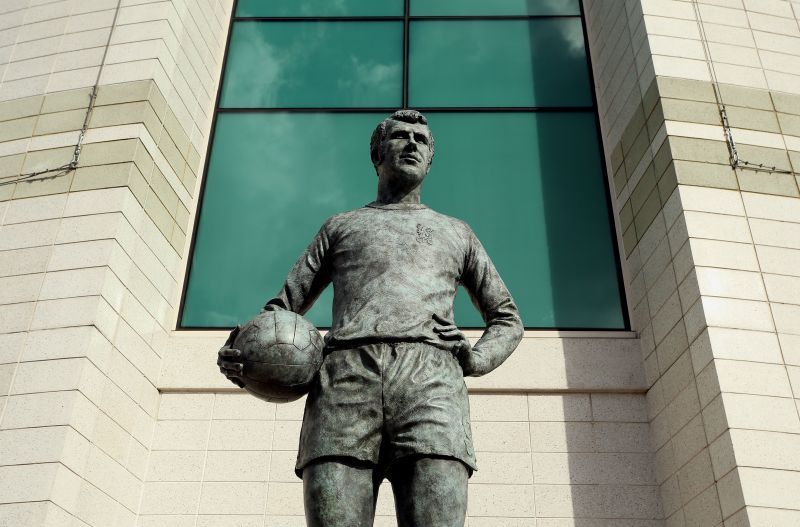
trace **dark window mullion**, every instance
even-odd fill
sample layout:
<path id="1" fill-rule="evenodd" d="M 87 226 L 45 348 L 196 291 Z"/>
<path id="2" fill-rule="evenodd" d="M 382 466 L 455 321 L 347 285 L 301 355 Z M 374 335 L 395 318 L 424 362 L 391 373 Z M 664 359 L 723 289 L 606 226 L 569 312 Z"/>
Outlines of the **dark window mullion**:
<path id="1" fill-rule="evenodd" d="M 400 21 L 408 20 L 412 21 L 421 20 L 516 20 L 539 19 L 568 18 L 580 18 L 580 15 L 421 15 L 413 16 L 408 14 L 404 16 L 353 16 L 291 17 L 237 17 L 233 19 L 234 22 L 251 21 L 285 22 L 298 21 Z"/>
<path id="2" fill-rule="evenodd" d="M 395 16 L 371 16 L 358 17 L 351 16 L 347 17 L 236 17 L 233 22 L 255 21 L 256 22 L 293 22 L 302 21 L 306 22 L 323 21 L 362 21 L 366 22 L 385 21 L 402 21 L 405 17 Z"/>
<path id="3" fill-rule="evenodd" d="M 409 26 L 410 0 L 404 0 L 403 37 L 403 54 L 402 101 L 402 108 L 408 108 L 408 89 L 409 67 Z"/>
<path id="4" fill-rule="evenodd" d="M 539 19 L 568 18 L 580 18 L 580 15 L 418 15 L 409 17 L 412 21 L 415 20 L 516 20 Z"/>
<path id="5" fill-rule="evenodd" d="M 466 112 L 483 113 L 489 112 L 494 113 L 569 113 L 592 112 L 596 109 L 592 106 L 557 106 L 523 107 L 414 107 L 421 112 L 442 113 L 440 112 L 462 113 Z M 397 109 L 393 107 L 269 107 L 227 107 L 218 109 L 219 113 L 332 113 L 391 113 Z"/>

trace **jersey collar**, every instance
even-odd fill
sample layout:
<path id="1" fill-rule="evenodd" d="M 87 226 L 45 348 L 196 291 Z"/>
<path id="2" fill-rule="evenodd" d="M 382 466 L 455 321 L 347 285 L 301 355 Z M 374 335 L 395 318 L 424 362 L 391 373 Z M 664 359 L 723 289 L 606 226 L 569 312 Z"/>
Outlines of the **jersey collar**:
<path id="1" fill-rule="evenodd" d="M 426 205 L 419 203 L 379 203 L 374 201 L 366 205 L 366 207 L 385 210 L 420 210 L 429 209 Z"/>

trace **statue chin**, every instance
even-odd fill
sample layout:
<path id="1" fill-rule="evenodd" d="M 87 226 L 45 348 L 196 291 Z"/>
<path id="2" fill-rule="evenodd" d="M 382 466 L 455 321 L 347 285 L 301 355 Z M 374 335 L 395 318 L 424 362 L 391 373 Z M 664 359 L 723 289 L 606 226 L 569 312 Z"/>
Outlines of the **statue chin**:
<path id="1" fill-rule="evenodd" d="M 413 188 L 422 183 L 426 175 L 426 171 L 421 171 L 418 167 L 411 165 L 403 165 L 396 168 L 394 176 L 392 179 L 392 183 L 397 186 L 400 186 L 404 188 Z"/>

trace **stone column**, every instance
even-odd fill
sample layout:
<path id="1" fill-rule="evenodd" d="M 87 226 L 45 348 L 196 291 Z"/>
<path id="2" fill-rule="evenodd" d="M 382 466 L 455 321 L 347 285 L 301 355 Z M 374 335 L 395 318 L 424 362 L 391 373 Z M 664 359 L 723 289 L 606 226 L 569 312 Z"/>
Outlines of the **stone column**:
<path id="1" fill-rule="evenodd" d="M 607 160 L 624 251 L 634 329 L 639 332 L 647 378 L 649 414 L 656 457 L 656 471 L 667 525 L 793 525 L 800 521 L 800 423 L 797 398 L 800 394 L 800 182 L 800 6 L 787 1 L 744 0 L 717 5 L 696 2 L 631 0 L 623 3 L 587 2 L 587 18 Z"/>
<path id="2" fill-rule="evenodd" d="M 0 294 L 0 524 L 19 526 L 131 526 L 136 521 L 160 397 L 157 384 L 165 338 L 173 326 L 188 230 L 207 141 L 232 1 L 226 0 L 140 2 L 60 0 L 54 2 L 7 0 L 0 8 Z"/>

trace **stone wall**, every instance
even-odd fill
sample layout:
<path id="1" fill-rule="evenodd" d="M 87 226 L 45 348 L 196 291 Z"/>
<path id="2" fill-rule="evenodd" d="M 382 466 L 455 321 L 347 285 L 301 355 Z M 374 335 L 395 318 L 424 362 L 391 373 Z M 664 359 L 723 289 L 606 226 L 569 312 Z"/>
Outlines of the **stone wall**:
<path id="1" fill-rule="evenodd" d="M 787 489 L 798 487 L 798 415 L 797 338 L 800 316 L 797 270 L 800 150 L 798 115 L 800 111 L 800 33 L 798 5 L 784 0 L 729 2 L 628 2 L 605 14 L 596 2 L 597 18 L 589 17 L 590 36 L 599 43 L 591 49 L 596 71 L 615 68 L 620 56 L 637 75 L 599 76 L 600 107 L 619 107 L 621 100 L 632 101 L 601 119 L 624 247 L 634 328 L 641 336 L 658 481 L 667 525 L 774 525 L 791 525 L 800 519 L 798 494 Z M 724 106 L 740 160 L 752 163 L 733 170 L 720 110 Z M 622 52 L 603 53 L 617 34 Z M 629 37 L 613 27 L 627 16 Z"/>
<path id="2" fill-rule="evenodd" d="M 469 526 L 478 527 L 593 525 L 605 527 L 659 527 L 662 513 L 655 480 L 638 340 L 629 332 L 529 332 L 516 352 L 498 370 L 485 377 L 468 379 L 475 446 L 479 467 L 470 483 Z M 231 525 L 302 525 L 302 485 L 292 471 L 298 443 L 303 400 L 287 405 L 267 405 L 235 389 L 219 373 L 215 363 L 217 349 L 225 339 L 226 332 L 181 331 L 171 335 L 158 384 L 163 392 L 140 517 L 140 524 L 155 527 L 166 525 Z M 390 488 L 385 484 L 380 493 L 377 525 L 395 525 Z M 246 490 L 252 505 L 233 519 L 231 505 L 236 493 Z M 258 466 L 247 468 L 242 460 L 252 454 Z M 467 336 L 475 341 L 481 332 L 468 329 Z"/>
<path id="3" fill-rule="evenodd" d="M 111 0 L 8 1 L 0 6 L 0 296 L 0 525 L 54 525 L 124 526 L 136 523 L 160 399 L 157 383 L 166 338 L 174 323 L 189 219 L 211 118 L 231 2 L 203 1 L 136 2 Z M 65 166 L 72 160 L 96 82 L 100 86 L 76 169 L 33 173 Z"/>
<path id="4" fill-rule="evenodd" d="M 470 527 L 509 526 L 522 527 L 571 525 L 574 518 L 594 519 L 591 525 L 618 526 L 656 526 L 659 508 L 653 477 L 645 398 L 639 394 L 507 394 L 472 394 L 471 403 L 474 441 L 480 469 L 470 480 L 468 522 Z M 293 472 L 304 402 L 277 405 L 265 404 L 248 395 L 236 393 L 177 393 L 163 394 L 141 509 L 141 527 L 184 526 L 304 526 L 302 484 Z M 390 486 L 385 481 L 378 498 L 376 526 L 396 525 Z"/>

